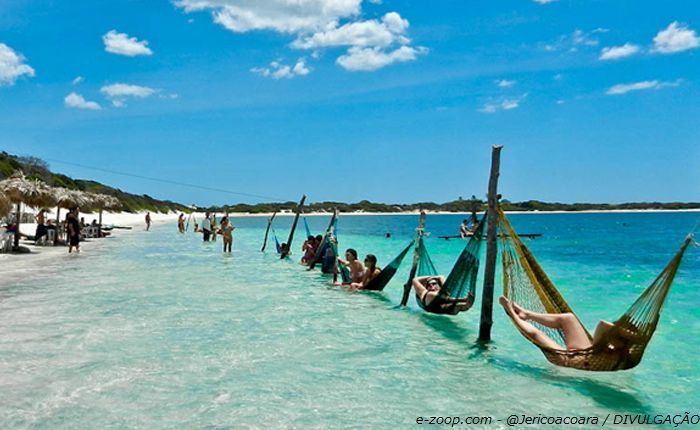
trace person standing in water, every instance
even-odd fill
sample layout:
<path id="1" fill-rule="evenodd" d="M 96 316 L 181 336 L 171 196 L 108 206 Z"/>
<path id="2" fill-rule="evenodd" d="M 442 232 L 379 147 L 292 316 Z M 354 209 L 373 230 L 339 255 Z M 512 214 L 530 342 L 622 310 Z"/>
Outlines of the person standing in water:
<path id="1" fill-rule="evenodd" d="M 228 217 L 224 217 L 221 221 L 221 231 L 223 238 L 223 250 L 226 254 L 226 252 L 231 253 L 232 245 L 232 233 L 235 228 L 234 226 L 230 224 Z"/>
<path id="2" fill-rule="evenodd" d="M 217 222 L 215 213 L 213 213 L 210 219 L 211 227 L 210 232 L 211 230 L 211 239 L 212 241 L 216 241 L 217 231 Z"/>
<path id="3" fill-rule="evenodd" d="M 210 238 L 211 230 L 212 224 L 211 226 L 210 216 L 209 212 L 205 212 L 205 217 L 202 223 L 201 229 L 203 234 L 203 241 L 205 242 L 209 242 Z"/>
<path id="4" fill-rule="evenodd" d="M 145 217 L 145 227 L 146 231 L 149 231 L 150 229 L 151 223 L 151 219 L 150 212 L 147 212 L 146 216 Z"/>
<path id="5" fill-rule="evenodd" d="M 66 218 L 68 241 L 69 249 L 68 247 L 68 252 L 71 253 L 74 246 L 76 250 L 76 254 L 80 252 L 80 248 L 79 244 L 80 240 L 80 231 L 81 233 L 80 223 L 78 219 L 78 209 L 74 207 L 68 214 Z"/>
<path id="6" fill-rule="evenodd" d="M 185 233 L 185 218 L 184 213 L 181 213 L 178 218 L 178 229 L 180 233 Z"/>

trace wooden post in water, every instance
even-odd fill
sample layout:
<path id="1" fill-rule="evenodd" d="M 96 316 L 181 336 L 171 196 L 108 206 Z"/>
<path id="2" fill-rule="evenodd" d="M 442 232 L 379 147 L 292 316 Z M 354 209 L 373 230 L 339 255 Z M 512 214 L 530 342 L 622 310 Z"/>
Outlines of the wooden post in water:
<path id="1" fill-rule="evenodd" d="M 307 195 L 303 195 L 296 209 L 296 213 L 291 229 L 288 239 L 286 243 L 286 249 L 283 249 L 280 258 L 283 259 L 287 256 L 291 249 L 293 238 L 298 221 Z"/>
<path id="2" fill-rule="evenodd" d="M 324 237 L 322 241 L 331 240 L 335 234 L 334 229 L 335 220 L 336 220 L 338 212 L 337 208 L 333 208 L 333 213 L 331 217 L 327 228 L 324 234 Z M 308 270 L 313 270 L 318 262 L 320 262 L 323 257 L 320 252 L 322 251 L 321 246 L 318 247 L 317 252 L 312 261 L 308 263 Z"/>
<path id="3" fill-rule="evenodd" d="M 488 190 L 487 244 L 484 281 L 482 295 L 481 317 L 479 335 L 479 341 L 483 342 L 487 342 L 491 340 L 491 336 L 493 305 L 495 274 L 497 255 L 497 223 L 498 215 L 497 211 L 498 201 L 498 180 L 500 172 L 500 156 L 502 145 L 493 145 L 492 152 L 491 169 Z"/>
<path id="4" fill-rule="evenodd" d="M 266 231 L 265 233 L 263 245 L 261 251 L 263 252 L 265 251 L 269 233 L 272 223 L 276 215 L 277 211 L 274 211 L 272 215 L 268 220 Z"/>
<path id="5" fill-rule="evenodd" d="M 419 225 L 416 231 L 415 244 L 414 250 L 413 261 L 410 272 L 409 277 L 404 287 L 404 291 L 401 303 L 401 306 L 406 306 L 412 289 L 412 281 L 416 274 L 419 261 L 419 256 L 418 252 L 421 238 L 423 234 L 423 231 L 425 224 L 426 215 L 424 211 L 421 211 L 419 218 Z"/>

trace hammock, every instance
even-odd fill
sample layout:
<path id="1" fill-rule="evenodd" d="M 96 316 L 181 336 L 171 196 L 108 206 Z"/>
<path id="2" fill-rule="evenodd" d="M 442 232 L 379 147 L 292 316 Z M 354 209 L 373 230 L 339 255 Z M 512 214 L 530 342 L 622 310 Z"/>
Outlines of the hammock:
<path id="1" fill-rule="evenodd" d="M 272 231 L 275 243 L 277 255 L 282 253 L 282 248 L 275 231 L 274 228 L 271 228 L 271 232 Z"/>
<path id="2" fill-rule="evenodd" d="M 375 291 L 382 291 L 394 276 L 407 253 L 415 245 L 413 240 L 405 249 L 401 251 L 399 255 L 398 255 L 367 284 L 362 290 Z M 338 263 L 339 271 L 342 277 L 343 283 L 352 283 L 349 270 L 346 266 L 341 263 Z M 334 249 L 337 256 L 337 245 Z"/>
<path id="3" fill-rule="evenodd" d="M 486 214 L 479 224 L 453 267 L 439 293 L 427 307 L 420 298 L 416 297 L 418 303 L 421 308 L 430 313 L 455 315 L 472 307 L 476 296 L 476 284 L 479 265 L 479 260 L 483 231 L 486 219 Z M 437 276 L 438 273 L 425 246 L 422 235 L 419 235 L 416 250 L 418 258 L 417 276 Z"/>
<path id="4" fill-rule="evenodd" d="M 337 220 L 336 213 L 334 213 L 321 243 L 317 249 L 315 256 L 308 264 L 309 270 L 314 269 L 317 264 L 322 263 L 322 272 L 328 274 L 336 272 L 336 263 L 338 254 L 337 247 L 334 242 L 336 242 L 335 236 L 335 232 L 337 228 Z M 326 255 L 329 249 L 332 253 L 333 257 L 332 262 L 329 256 L 327 259 Z"/>
<path id="5" fill-rule="evenodd" d="M 415 242 L 413 240 L 409 245 L 387 265 L 381 270 L 379 274 L 368 283 L 362 290 L 378 291 L 382 291 L 394 276 L 409 250 L 413 247 Z"/>
<path id="6" fill-rule="evenodd" d="M 592 371 L 613 371 L 631 369 L 639 363 L 659 321 L 660 313 L 684 253 L 693 237 L 689 236 L 676 254 L 661 273 L 622 316 L 614 323 L 610 329 L 594 342 L 592 336 L 587 332 L 589 338 L 594 345 L 586 349 L 566 350 L 563 333 L 559 330 L 541 326 L 533 321 L 529 321 L 562 346 L 562 350 L 556 349 L 541 345 L 521 330 L 522 334 L 542 351 L 548 361 L 559 366 Z M 499 227 L 504 234 L 500 235 L 502 243 L 503 287 L 505 296 L 527 309 L 543 313 L 574 313 L 545 273 L 530 251 L 519 238 L 501 209 L 499 209 Z"/>

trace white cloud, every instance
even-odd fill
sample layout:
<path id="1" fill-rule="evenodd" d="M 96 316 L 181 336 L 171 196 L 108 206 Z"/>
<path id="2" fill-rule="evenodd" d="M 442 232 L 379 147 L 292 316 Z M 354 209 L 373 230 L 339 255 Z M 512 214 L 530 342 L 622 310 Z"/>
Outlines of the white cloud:
<path id="1" fill-rule="evenodd" d="M 72 92 L 64 98 L 64 103 L 66 107 L 79 109 L 96 110 L 100 110 L 101 106 L 97 103 L 93 101 L 88 101 L 81 95 L 75 92 Z"/>
<path id="2" fill-rule="evenodd" d="M 426 53 L 427 49 L 421 47 L 402 46 L 392 51 L 385 51 L 377 47 L 371 48 L 352 47 L 348 49 L 347 53 L 337 58 L 336 62 L 345 69 L 351 71 L 372 71 L 394 63 L 415 60 L 418 55 Z"/>
<path id="3" fill-rule="evenodd" d="M 3 43 L 0 43 L 0 86 L 7 85 L 13 85 L 16 81 L 16 80 L 25 75 L 32 78 L 35 74 L 35 72 L 32 67 L 25 63 L 25 59 L 22 55 L 17 53 L 11 48 Z"/>
<path id="4" fill-rule="evenodd" d="M 700 47 L 700 39 L 694 30 L 690 29 L 686 26 L 674 21 L 665 29 L 659 32 L 653 39 L 654 43 L 653 51 L 664 54 L 670 54 L 680 52 L 691 49 Z"/>
<path id="5" fill-rule="evenodd" d="M 208 11 L 212 13 L 214 21 L 231 31 L 242 33 L 254 30 L 270 30 L 294 36 L 291 46 L 296 49 L 312 50 L 311 57 L 317 59 L 319 49 L 339 47 L 348 47 L 347 51 L 337 59 L 336 63 L 348 70 L 374 70 L 396 62 L 409 61 L 415 59 L 419 53 L 428 52 L 425 48 L 409 46 L 411 42 L 406 33 L 410 23 L 395 12 L 387 13 L 379 19 L 362 19 L 362 0 L 175 0 L 175 4 L 187 12 Z M 283 72 L 284 65 L 278 69 L 271 67 L 254 68 L 254 72 L 271 76 L 276 72 L 283 77 L 294 76 L 291 65 L 288 72 Z"/>
<path id="6" fill-rule="evenodd" d="M 511 110 L 515 109 L 519 107 L 521 102 L 526 98 L 528 94 L 527 93 L 515 98 L 504 98 L 497 101 L 492 101 L 488 102 L 481 107 L 478 111 L 484 113 L 495 113 L 499 111 L 506 110 Z"/>
<path id="7" fill-rule="evenodd" d="M 159 90 L 148 87 L 123 83 L 116 83 L 101 87 L 100 92 L 102 93 L 111 100 L 113 106 L 118 107 L 126 107 L 126 99 L 130 97 L 137 98 L 146 98 L 158 92 Z"/>
<path id="8" fill-rule="evenodd" d="M 614 60 L 631 56 L 639 52 L 640 48 L 636 45 L 625 43 L 624 45 L 618 46 L 607 47 L 603 48 L 599 57 L 599 60 Z"/>
<path id="9" fill-rule="evenodd" d="M 495 82 L 499 87 L 504 88 L 508 88 L 513 86 L 518 82 L 514 80 L 500 79 L 502 80 L 496 80 Z"/>
<path id="10" fill-rule="evenodd" d="M 310 74 L 310 69 L 306 66 L 305 59 L 301 58 L 292 66 L 283 64 L 278 61 L 272 61 L 268 67 L 260 67 L 252 68 L 251 71 L 265 77 L 269 77 L 276 80 L 281 79 L 290 79 L 299 76 L 304 76 Z"/>
<path id="11" fill-rule="evenodd" d="M 679 80 L 667 82 L 655 80 L 648 80 L 626 84 L 618 84 L 611 87 L 606 91 L 606 95 L 622 95 L 632 91 L 637 91 L 653 89 L 660 89 L 670 87 L 675 87 L 680 85 L 681 81 Z"/>
<path id="12" fill-rule="evenodd" d="M 292 47 L 303 49 L 312 49 L 324 47 L 341 46 L 376 47 L 386 47 L 396 43 L 406 44 L 410 41 L 403 35 L 410 24 L 396 12 L 389 12 L 383 16 L 381 20 L 372 20 L 352 22 L 339 27 L 335 26 L 327 30 L 300 37 L 292 43 Z"/>
<path id="13" fill-rule="evenodd" d="M 599 45 L 599 40 L 591 35 L 598 33 L 606 32 L 608 30 L 601 28 L 597 28 L 590 32 L 586 32 L 577 28 L 573 33 L 562 35 L 555 41 L 544 45 L 544 49 L 547 51 L 554 51 L 567 50 L 570 52 L 577 52 L 579 47 L 591 47 Z"/>
<path id="14" fill-rule="evenodd" d="M 112 85 L 103 86 L 100 90 L 102 93 L 110 97 L 132 97 L 145 98 L 157 92 L 157 90 L 152 88 L 143 86 L 121 83 L 110 84 Z"/>
<path id="15" fill-rule="evenodd" d="M 84 78 L 82 76 L 78 76 L 72 80 L 71 83 L 73 85 L 77 85 L 83 82 Z"/>
<path id="16" fill-rule="evenodd" d="M 535 2 L 539 4 L 547 4 L 552 3 L 558 0 L 532 0 Z"/>
<path id="17" fill-rule="evenodd" d="M 149 56 L 153 54 L 152 50 L 147 46 L 148 42 L 144 40 L 140 41 L 135 37 L 130 37 L 125 33 L 120 33 L 115 30 L 112 30 L 102 36 L 105 47 L 105 51 L 115 54 L 133 57 L 143 55 Z"/>
<path id="18" fill-rule="evenodd" d="M 253 30 L 272 30 L 285 33 L 316 32 L 324 29 L 331 25 L 336 24 L 339 20 L 359 16 L 361 9 L 361 0 L 213 0 L 175 0 L 176 6 L 183 8 L 186 12 L 201 11 L 211 11 L 215 22 L 234 32 L 245 32 Z"/>

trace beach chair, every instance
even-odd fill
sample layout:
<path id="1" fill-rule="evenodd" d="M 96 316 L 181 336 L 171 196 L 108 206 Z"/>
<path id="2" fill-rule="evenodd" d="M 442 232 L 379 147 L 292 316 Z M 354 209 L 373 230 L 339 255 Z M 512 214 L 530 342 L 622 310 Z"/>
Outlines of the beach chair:
<path id="1" fill-rule="evenodd" d="M 87 226 L 82 229 L 81 234 L 84 238 L 93 238 L 97 237 L 98 233 L 98 228 L 96 227 L 91 226 Z"/>
<path id="2" fill-rule="evenodd" d="M 14 239 L 14 234 L 9 232 L 0 233 L 0 253 L 11 253 Z"/>

